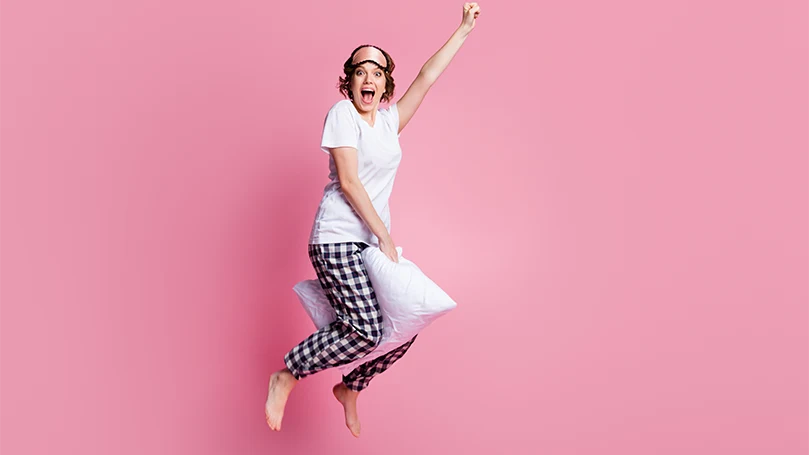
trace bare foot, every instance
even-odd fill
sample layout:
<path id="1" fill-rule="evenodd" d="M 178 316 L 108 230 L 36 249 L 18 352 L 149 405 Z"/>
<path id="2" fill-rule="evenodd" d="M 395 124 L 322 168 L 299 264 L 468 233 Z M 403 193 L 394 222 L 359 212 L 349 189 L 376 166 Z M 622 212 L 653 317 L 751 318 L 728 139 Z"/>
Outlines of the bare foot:
<path id="1" fill-rule="evenodd" d="M 289 370 L 285 368 L 272 374 L 269 383 L 269 387 L 267 400 L 265 404 L 265 414 L 268 425 L 272 430 L 280 431 L 282 419 L 286 402 L 291 391 L 298 381 Z"/>
<path id="2" fill-rule="evenodd" d="M 345 419 L 346 425 L 354 437 L 359 437 L 360 433 L 360 423 L 357 412 L 357 399 L 359 392 L 348 389 L 343 382 L 336 384 L 333 388 L 333 394 L 344 407 Z"/>

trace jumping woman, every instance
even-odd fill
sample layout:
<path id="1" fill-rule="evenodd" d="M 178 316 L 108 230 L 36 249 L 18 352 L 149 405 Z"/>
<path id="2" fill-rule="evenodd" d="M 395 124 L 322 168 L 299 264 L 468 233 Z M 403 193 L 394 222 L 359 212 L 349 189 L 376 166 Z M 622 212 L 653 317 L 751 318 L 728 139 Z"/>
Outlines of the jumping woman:
<path id="1" fill-rule="evenodd" d="M 339 91 L 347 98 L 335 103 L 326 115 L 320 148 L 329 155 L 330 178 L 316 213 L 308 244 L 308 254 L 323 289 L 337 316 L 335 321 L 312 334 L 284 356 L 285 368 L 271 375 L 265 408 L 266 422 L 272 430 L 280 430 L 285 405 L 290 393 L 300 379 L 326 369 L 350 363 L 373 351 L 383 336 L 383 318 L 362 259 L 362 251 L 372 245 L 378 247 L 390 260 L 398 263 L 399 257 L 390 234 L 390 214 L 388 202 L 402 154 L 398 136 L 412 118 L 427 93 L 449 64 L 475 26 L 480 9 L 477 3 L 464 3 L 461 23 L 448 40 L 422 67 L 417 77 L 399 100 L 380 110 L 379 103 L 391 101 L 394 93 L 393 60 L 387 52 L 372 44 L 356 47 L 343 66 L 344 77 L 340 77 Z M 357 412 L 357 397 L 375 376 L 382 373 L 405 354 L 414 341 L 414 337 L 403 345 L 354 369 L 333 387 L 333 394 L 344 408 L 346 426 L 356 438 L 360 433 L 360 423 Z"/>

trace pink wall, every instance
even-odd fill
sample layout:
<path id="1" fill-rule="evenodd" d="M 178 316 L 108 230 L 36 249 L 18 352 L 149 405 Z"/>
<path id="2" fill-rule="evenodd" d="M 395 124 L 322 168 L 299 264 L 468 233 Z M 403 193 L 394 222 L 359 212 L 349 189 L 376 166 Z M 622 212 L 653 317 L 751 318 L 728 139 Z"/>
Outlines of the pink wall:
<path id="1" fill-rule="evenodd" d="M 401 136 L 404 158 L 392 200 L 394 240 L 460 304 L 458 309 L 426 330 L 409 353 L 360 397 L 363 436 L 355 441 L 344 427 L 340 408 L 329 392 L 339 374 L 331 370 L 302 381 L 291 397 L 281 433 L 270 432 L 262 415 L 268 375 L 282 366 L 282 354 L 313 330 L 290 287 L 314 275 L 304 245 L 327 174 L 327 157 L 317 149 L 323 117 L 339 96 L 334 86 L 344 59 L 357 44 L 376 43 L 394 55 L 399 96 L 460 20 L 462 1 L 336 2 L 4 1 L 2 5 L 2 454 L 492 454 L 806 454 L 809 449 L 809 336 L 809 248 L 807 4 L 800 1 L 571 2 L 483 1 L 477 28 Z"/>

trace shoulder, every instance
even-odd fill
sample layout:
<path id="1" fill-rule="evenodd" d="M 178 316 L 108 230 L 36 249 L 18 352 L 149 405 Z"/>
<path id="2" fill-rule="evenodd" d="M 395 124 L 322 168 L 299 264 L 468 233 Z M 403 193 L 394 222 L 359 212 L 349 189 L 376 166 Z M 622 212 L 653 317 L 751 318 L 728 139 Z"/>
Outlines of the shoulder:
<path id="1" fill-rule="evenodd" d="M 345 99 L 340 100 L 333 104 L 329 110 L 329 113 L 334 112 L 350 112 L 354 109 L 351 100 Z"/>
<path id="2" fill-rule="evenodd" d="M 394 102 L 389 104 L 386 108 L 378 110 L 382 113 L 386 115 L 394 116 L 398 114 L 398 107 L 396 102 Z"/>
<path id="3" fill-rule="evenodd" d="M 394 102 L 387 107 L 378 111 L 389 125 L 391 129 L 398 129 L 399 121 L 398 104 Z"/>
<path id="4" fill-rule="evenodd" d="M 349 124 L 357 124 L 357 117 L 356 110 L 350 100 L 345 99 L 335 102 L 330 108 L 325 117 L 325 122 L 328 124 L 334 124 L 334 123 L 342 125 Z"/>

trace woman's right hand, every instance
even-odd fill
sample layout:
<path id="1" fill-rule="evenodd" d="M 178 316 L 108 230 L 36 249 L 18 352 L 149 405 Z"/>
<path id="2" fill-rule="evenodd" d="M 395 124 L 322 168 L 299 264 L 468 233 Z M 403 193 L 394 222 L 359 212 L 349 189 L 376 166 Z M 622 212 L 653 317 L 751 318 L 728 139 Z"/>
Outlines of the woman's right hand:
<path id="1" fill-rule="evenodd" d="M 388 235 L 387 237 L 380 239 L 380 250 L 391 260 L 396 263 L 399 262 L 397 250 L 392 238 Z"/>

